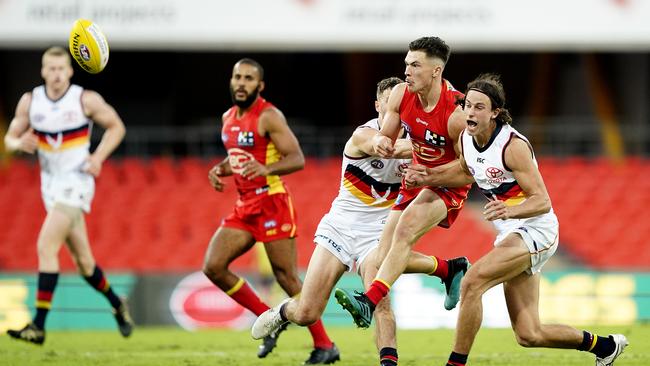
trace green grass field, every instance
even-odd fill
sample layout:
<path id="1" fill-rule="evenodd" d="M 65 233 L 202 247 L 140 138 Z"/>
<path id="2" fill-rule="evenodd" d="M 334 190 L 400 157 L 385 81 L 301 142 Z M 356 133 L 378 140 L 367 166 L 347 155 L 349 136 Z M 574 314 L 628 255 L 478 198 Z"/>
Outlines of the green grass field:
<path id="1" fill-rule="evenodd" d="M 256 352 L 259 342 L 251 339 L 248 331 L 211 330 L 192 333 L 176 328 L 138 328 L 131 339 L 123 340 L 117 332 L 99 331 L 53 331 L 48 333 L 46 344 L 40 347 L 13 340 L 4 335 L 0 337 L 0 365 L 45 365 L 49 366 L 90 365 L 180 365 L 184 366 L 205 365 L 264 365 L 269 366 L 300 365 L 307 357 L 312 348 L 308 330 L 293 326 L 281 336 L 278 347 L 265 360 L 256 359 Z M 525 349 L 517 345 L 510 329 L 482 329 L 470 358 L 470 365 L 520 365 L 555 366 L 594 365 L 593 355 L 572 350 Z M 401 366 L 430 365 L 444 365 L 451 348 L 453 330 L 426 330 L 422 331 L 400 331 L 398 335 L 400 362 Z M 341 351 L 341 361 L 336 365 L 378 365 L 377 355 L 373 345 L 372 331 L 340 327 L 329 329 L 329 333 Z M 625 334 L 631 342 L 622 357 L 617 361 L 616 366 L 635 365 L 650 365 L 650 325 L 637 325 L 626 327 L 591 328 L 601 334 L 616 332 Z"/>

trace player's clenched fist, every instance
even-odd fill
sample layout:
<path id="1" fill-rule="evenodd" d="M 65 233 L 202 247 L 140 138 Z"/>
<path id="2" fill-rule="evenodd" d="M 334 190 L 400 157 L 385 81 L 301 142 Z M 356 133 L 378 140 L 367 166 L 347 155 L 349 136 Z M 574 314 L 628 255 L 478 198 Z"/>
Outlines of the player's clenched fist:
<path id="1" fill-rule="evenodd" d="M 377 155 L 383 158 L 391 158 L 394 154 L 395 151 L 393 142 L 390 138 L 386 136 L 381 134 L 377 134 L 377 135 L 373 137 L 373 149 Z"/>
<path id="2" fill-rule="evenodd" d="M 225 175 L 224 168 L 220 165 L 218 164 L 213 167 L 209 172 L 208 177 L 210 183 L 214 189 L 220 192 L 222 192 L 224 188 L 225 185 L 220 178 L 220 176 L 224 176 Z"/>

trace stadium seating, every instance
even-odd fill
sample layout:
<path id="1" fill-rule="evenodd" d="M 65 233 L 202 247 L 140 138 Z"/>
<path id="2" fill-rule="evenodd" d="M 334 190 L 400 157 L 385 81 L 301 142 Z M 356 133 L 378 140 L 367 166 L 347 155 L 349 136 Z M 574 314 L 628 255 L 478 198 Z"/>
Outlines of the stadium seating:
<path id="1" fill-rule="evenodd" d="M 105 164 L 97 184 L 93 210 L 87 221 L 93 249 L 99 263 L 106 269 L 148 272 L 179 272 L 200 269 L 207 244 L 222 218 L 230 213 L 237 196 L 233 183 L 228 178 L 225 193 L 215 192 L 207 183 L 207 172 L 214 162 L 193 158 L 178 160 L 162 157 L 149 160 L 130 158 L 111 160 Z M 540 167 L 561 224 L 561 245 L 563 252 L 590 267 L 604 269 L 632 268 L 647 269 L 650 265 L 650 251 L 642 249 L 646 238 L 650 236 L 650 225 L 646 224 L 643 211 L 650 201 L 650 161 L 634 158 L 617 163 L 602 159 L 566 158 L 540 158 Z M 0 167 L 0 210 L 3 228 L 0 232 L 0 270 L 34 270 L 36 266 L 36 237 L 45 214 L 40 197 L 38 165 L 33 161 L 15 159 Z M 293 195 L 299 222 L 298 253 L 300 266 L 305 268 L 313 250 L 312 235 L 321 217 L 327 211 L 338 190 L 340 175 L 340 158 L 320 160 L 309 159 L 305 170 L 289 175 L 285 179 Z M 481 218 L 482 197 L 475 197 L 475 203 L 470 201 L 451 230 L 437 228 L 423 238 L 416 248 L 420 252 L 434 254 L 444 258 L 465 255 L 475 260 L 490 249 L 494 236 L 491 226 Z M 233 264 L 233 268 L 256 270 L 254 254 L 247 254 Z M 60 256 L 63 270 L 73 270 L 73 265 L 67 254 Z"/>

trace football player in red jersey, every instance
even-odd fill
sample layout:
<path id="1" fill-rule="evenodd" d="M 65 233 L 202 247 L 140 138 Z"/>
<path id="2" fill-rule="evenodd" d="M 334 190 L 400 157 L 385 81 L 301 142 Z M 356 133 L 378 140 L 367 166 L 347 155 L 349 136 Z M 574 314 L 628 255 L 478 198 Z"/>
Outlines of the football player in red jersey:
<path id="1" fill-rule="evenodd" d="M 226 217 L 211 239 L 205 258 L 203 271 L 211 281 L 237 302 L 258 316 L 270 308 L 255 293 L 247 283 L 228 269 L 230 263 L 247 251 L 258 241 L 263 242 L 277 281 L 289 296 L 295 296 L 300 293 L 302 285 L 297 273 L 295 240 L 296 232 L 295 214 L 289 193 L 280 176 L 294 172 L 304 167 L 304 157 L 298 142 L 281 111 L 261 97 L 260 92 L 265 88 L 263 67 L 254 60 L 245 57 L 234 65 L 230 85 L 231 94 L 234 106 L 223 114 L 222 140 L 228 152 L 227 158 L 213 167 L 208 174 L 210 183 L 218 192 L 223 190 L 222 177 L 233 175 L 239 194 L 233 213 Z M 322 323 L 319 319 L 309 327 L 314 341 L 314 349 L 305 364 L 331 363 L 339 359 L 339 352 L 326 333 Z M 263 358 L 276 347 L 277 337 L 284 328 L 265 338 L 257 356 Z"/>
<path id="2" fill-rule="evenodd" d="M 405 83 L 396 86 L 391 92 L 384 118 L 384 123 L 373 139 L 374 149 L 379 156 L 386 158 L 392 157 L 395 151 L 394 147 L 401 125 L 408 131 L 413 147 L 413 163 L 433 168 L 457 160 L 454 145 L 465 125 L 464 113 L 456 103 L 463 97 L 442 75 L 450 54 L 450 47 L 438 37 L 422 37 L 411 42 L 405 60 Z M 402 188 L 385 225 L 380 243 L 380 256 L 384 258 L 376 278 L 365 293 L 354 295 L 342 289 L 336 289 L 337 301 L 350 313 L 358 326 L 365 328 L 370 325 L 375 307 L 388 293 L 391 286 L 405 270 L 412 247 L 422 235 L 435 226 L 448 227 L 453 223 L 464 203 L 470 186 L 465 183 L 455 188 L 427 187 L 408 189 L 403 182 Z M 446 288 L 445 308 L 449 310 L 456 306 L 460 296 L 460 283 L 469 265 L 466 257 L 447 260 L 436 258 L 437 266 L 433 274 L 441 278 Z"/>

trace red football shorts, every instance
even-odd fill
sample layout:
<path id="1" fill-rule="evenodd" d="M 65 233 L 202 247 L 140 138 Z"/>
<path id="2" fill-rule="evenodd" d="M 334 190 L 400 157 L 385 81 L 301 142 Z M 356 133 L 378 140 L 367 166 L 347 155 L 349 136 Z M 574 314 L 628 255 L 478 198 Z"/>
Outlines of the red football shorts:
<path id="1" fill-rule="evenodd" d="M 447 217 L 437 225 L 444 228 L 449 228 L 456 219 L 463 206 L 468 194 L 469 186 L 465 187 L 450 188 L 426 186 L 410 189 L 406 189 L 402 183 L 397 199 L 391 210 L 401 211 L 405 210 L 408 205 L 415 199 L 422 189 L 427 189 L 432 191 L 439 196 L 447 207 Z"/>
<path id="2" fill-rule="evenodd" d="M 288 193 L 279 193 L 271 195 L 262 195 L 243 201 L 239 199 L 236 204 L 233 212 L 223 220 L 222 227 L 234 228 L 244 230 L 250 232 L 256 241 L 269 242 L 276 240 L 296 237 L 296 230 L 297 230 L 295 213 L 291 199 Z"/>

